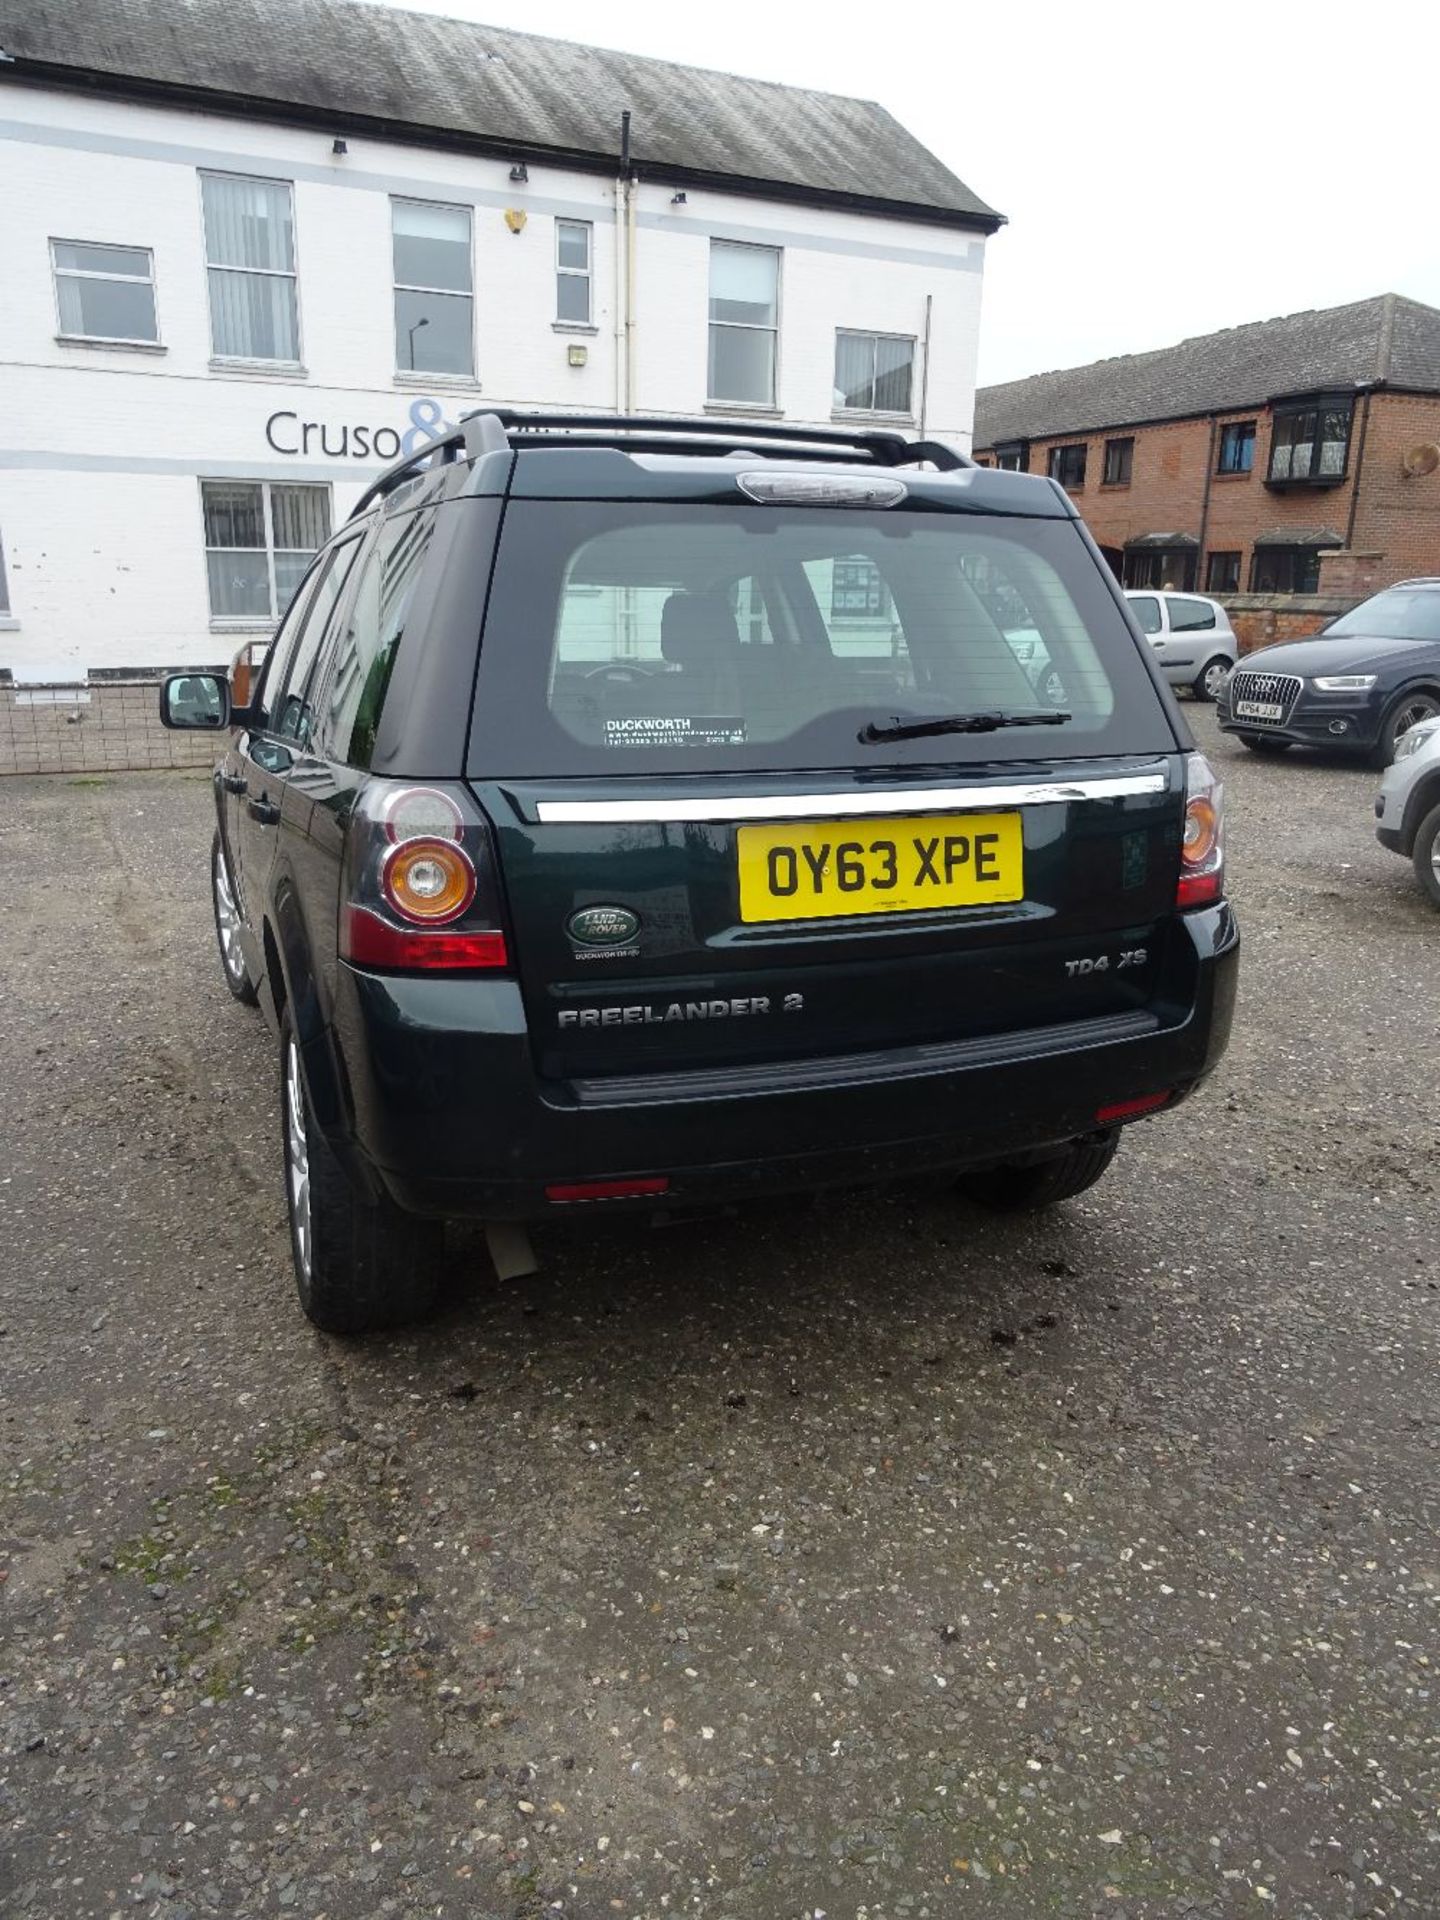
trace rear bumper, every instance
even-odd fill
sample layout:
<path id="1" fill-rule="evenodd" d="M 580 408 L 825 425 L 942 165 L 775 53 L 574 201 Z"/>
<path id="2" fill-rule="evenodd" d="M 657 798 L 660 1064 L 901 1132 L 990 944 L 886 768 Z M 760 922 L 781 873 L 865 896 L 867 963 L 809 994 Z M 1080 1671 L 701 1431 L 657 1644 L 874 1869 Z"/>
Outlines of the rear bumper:
<path id="1" fill-rule="evenodd" d="M 342 1148 L 403 1208 L 422 1214 L 523 1220 L 555 1216 L 547 1184 L 611 1178 L 667 1177 L 665 1197 L 599 1202 L 609 1208 L 702 1205 L 771 1193 L 880 1180 L 933 1169 L 983 1166 L 1094 1133 L 1100 1108 L 1171 1088 L 1182 1098 L 1214 1067 L 1229 1041 L 1240 939 L 1228 904 L 1178 917 L 1170 1002 L 1150 1015 L 1121 1015 L 980 1041 L 779 1063 L 772 1069 L 710 1070 L 588 1082 L 542 1082 L 535 1073 L 519 990 L 513 981 L 397 979 L 342 969 L 335 1034 L 349 1101 Z"/>

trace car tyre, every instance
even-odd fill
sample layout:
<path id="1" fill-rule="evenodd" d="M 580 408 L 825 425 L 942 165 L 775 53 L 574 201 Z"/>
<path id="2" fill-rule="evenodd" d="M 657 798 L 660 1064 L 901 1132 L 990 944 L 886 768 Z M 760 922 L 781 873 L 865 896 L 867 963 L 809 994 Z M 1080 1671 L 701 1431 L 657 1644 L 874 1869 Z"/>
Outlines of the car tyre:
<path id="1" fill-rule="evenodd" d="M 1421 821 L 1416 832 L 1412 853 L 1413 866 L 1421 887 L 1433 906 L 1440 910 L 1440 805 L 1436 805 Z"/>
<path id="2" fill-rule="evenodd" d="M 1372 767 L 1382 769 L 1391 765 L 1399 738 L 1413 726 L 1440 714 L 1440 697 L 1430 690 L 1418 690 L 1401 695 L 1385 713 L 1377 742 L 1369 757 Z"/>
<path id="3" fill-rule="evenodd" d="M 1195 698 L 1213 703 L 1217 700 L 1225 679 L 1233 664 L 1226 656 L 1216 656 L 1205 664 L 1191 685 L 1191 691 Z"/>
<path id="4" fill-rule="evenodd" d="M 1077 1141 L 1060 1154 L 1037 1163 L 1004 1165 L 979 1172 L 962 1174 L 955 1182 L 957 1193 L 979 1205 L 996 1212 L 1025 1212 L 1041 1210 L 1073 1197 L 1093 1186 L 1107 1171 L 1118 1149 L 1120 1137 L 1118 1131 L 1103 1136 Z"/>
<path id="5" fill-rule="evenodd" d="M 331 1334 L 356 1335 L 421 1320 L 432 1310 L 439 1290 L 443 1251 L 443 1223 L 404 1213 L 384 1196 L 372 1200 L 357 1191 L 314 1120 L 289 1007 L 282 1015 L 280 1042 L 281 1132 L 291 1249 L 301 1309 L 315 1326 Z"/>
<path id="6" fill-rule="evenodd" d="M 1246 748 L 1253 752 L 1263 755 L 1277 755 L 1288 751 L 1293 744 L 1288 740 L 1242 733 L 1239 737 Z"/>
<path id="7" fill-rule="evenodd" d="M 221 838 L 217 829 L 212 844 L 212 910 L 223 976 L 229 992 L 241 1004 L 252 1007 L 258 1005 L 258 992 L 249 977 L 240 940 L 241 916 Z"/>

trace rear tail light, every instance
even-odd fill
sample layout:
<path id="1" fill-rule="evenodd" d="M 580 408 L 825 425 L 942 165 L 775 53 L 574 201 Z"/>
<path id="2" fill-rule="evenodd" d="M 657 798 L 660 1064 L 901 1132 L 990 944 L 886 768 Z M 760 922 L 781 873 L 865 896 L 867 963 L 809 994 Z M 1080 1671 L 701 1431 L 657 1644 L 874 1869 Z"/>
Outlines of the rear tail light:
<path id="1" fill-rule="evenodd" d="M 1223 787 L 1201 753 L 1187 755 L 1187 790 L 1176 905 L 1183 909 L 1211 904 L 1221 898 L 1224 884 Z"/>
<path id="2" fill-rule="evenodd" d="M 392 972 L 491 971 L 508 967 L 509 957 L 501 916 L 497 866 L 488 825 L 463 790 L 373 781 L 360 794 L 348 829 L 345 882 L 338 941 L 340 956 L 358 967 Z"/>

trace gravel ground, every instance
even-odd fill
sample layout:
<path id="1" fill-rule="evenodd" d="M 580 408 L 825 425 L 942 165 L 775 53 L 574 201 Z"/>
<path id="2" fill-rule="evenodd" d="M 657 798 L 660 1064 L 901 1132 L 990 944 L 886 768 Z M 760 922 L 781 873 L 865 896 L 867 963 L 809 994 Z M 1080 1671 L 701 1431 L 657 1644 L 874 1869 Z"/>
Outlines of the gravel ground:
<path id="1" fill-rule="evenodd" d="M 142 1916 L 746 1916 L 748 1920 L 902 1920 L 902 1916 L 1433 1915 L 1440 1910 L 1440 1738 L 1432 1613 L 1440 1580 L 1434 1051 L 1440 1020 L 1440 924 L 1371 832 L 1372 774 L 1315 760 L 1262 763 L 1220 742 L 1246 956 L 1232 1055 L 1202 1098 L 1131 1133 L 1108 1181 L 1042 1221 L 996 1222 L 931 1189 L 860 1195 L 665 1231 L 621 1223 L 545 1236 L 539 1278 L 497 1287 L 472 1241 L 448 1312 L 420 1333 L 346 1346 L 311 1332 L 294 1307 L 283 1225 L 271 1041 L 223 992 L 207 919 L 208 784 L 194 774 L 7 781 L 0 793 L 0 1433 L 0 1831 L 0 1909 L 47 1920 Z"/>

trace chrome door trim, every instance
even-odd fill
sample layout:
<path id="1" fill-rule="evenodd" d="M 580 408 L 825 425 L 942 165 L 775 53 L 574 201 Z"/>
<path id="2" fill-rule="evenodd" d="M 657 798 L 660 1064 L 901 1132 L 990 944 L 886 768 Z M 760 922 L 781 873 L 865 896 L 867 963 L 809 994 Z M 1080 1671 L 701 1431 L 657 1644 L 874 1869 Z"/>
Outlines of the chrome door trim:
<path id="1" fill-rule="evenodd" d="M 719 795 L 690 799 L 540 800 L 537 805 L 537 819 L 546 824 L 601 824 L 725 822 L 988 810 L 1129 797 L 1164 792 L 1169 782 L 1164 771 L 1065 781 L 997 786 L 933 787 L 777 795 Z"/>

